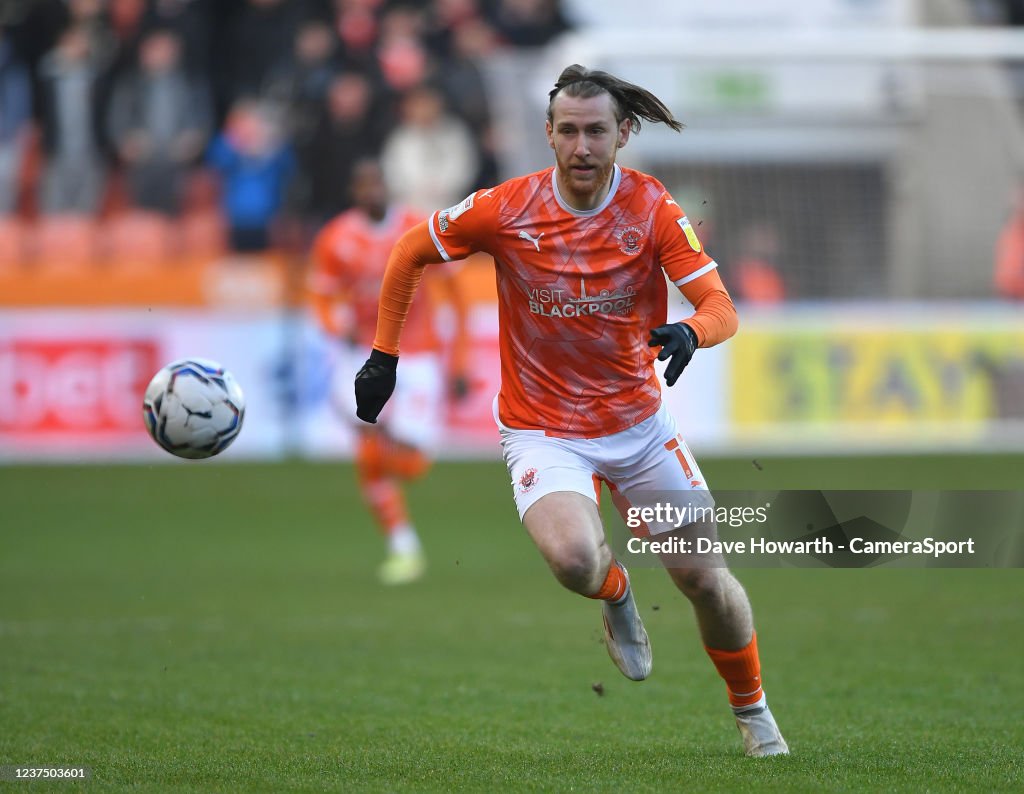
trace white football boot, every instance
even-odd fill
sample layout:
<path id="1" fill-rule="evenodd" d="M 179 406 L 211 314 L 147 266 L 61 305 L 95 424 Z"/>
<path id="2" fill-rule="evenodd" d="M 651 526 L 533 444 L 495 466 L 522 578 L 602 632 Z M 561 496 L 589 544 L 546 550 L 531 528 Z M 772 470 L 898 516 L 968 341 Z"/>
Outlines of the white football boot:
<path id="1" fill-rule="evenodd" d="M 424 555 L 418 551 L 402 553 L 391 552 L 378 569 L 378 577 L 382 584 L 392 586 L 408 584 L 418 580 L 424 575 L 426 568 L 426 561 Z"/>
<path id="2" fill-rule="evenodd" d="M 602 606 L 606 645 L 609 655 L 620 671 L 628 678 L 635 681 L 645 680 L 650 674 L 652 669 L 652 652 L 648 636 L 636 607 L 631 587 L 628 587 L 626 594 L 618 603 L 604 601 Z"/>
<path id="3" fill-rule="evenodd" d="M 762 757 L 789 754 L 789 748 L 779 729 L 773 716 L 767 706 L 766 701 L 763 696 L 760 702 L 734 715 L 743 741 L 746 755 L 750 757 Z"/>

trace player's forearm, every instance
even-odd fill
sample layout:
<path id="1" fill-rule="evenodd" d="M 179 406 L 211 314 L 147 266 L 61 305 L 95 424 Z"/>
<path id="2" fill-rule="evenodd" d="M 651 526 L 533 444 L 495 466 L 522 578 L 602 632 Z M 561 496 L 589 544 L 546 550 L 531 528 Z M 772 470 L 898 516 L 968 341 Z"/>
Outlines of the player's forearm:
<path id="1" fill-rule="evenodd" d="M 700 347 L 704 348 L 713 346 L 726 340 L 735 334 L 738 327 L 738 314 L 727 292 L 721 291 L 709 291 L 703 297 L 694 314 L 684 320 L 696 333 Z"/>
<path id="2" fill-rule="evenodd" d="M 409 230 L 397 243 L 391 253 L 385 273 L 380 293 L 376 334 L 373 347 L 381 352 L 395 356 L 399 355 L 399 345 L 401 333 L 426 265 L 435 262 L 442 261 L 432 241 L 426 223 L 421 223 Z"/>
<path id="3" fill-rule="evenodd" d="M 738 316 L 734 305 L 717 271 L 714 270 L 681 287 L 682 294 L 695 308 L 694 314 L 684 320 L 695 332 L 700 347 L 710 347 L 726 340 L 735 334 L 738 327 Z"/>

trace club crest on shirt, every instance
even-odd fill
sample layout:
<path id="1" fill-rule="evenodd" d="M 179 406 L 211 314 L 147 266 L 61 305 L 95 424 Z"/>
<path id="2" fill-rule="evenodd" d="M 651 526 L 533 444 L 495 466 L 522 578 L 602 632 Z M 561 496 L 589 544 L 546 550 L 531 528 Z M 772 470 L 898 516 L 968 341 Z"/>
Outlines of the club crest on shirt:
<path id="1" fill-rule="evenodd" d="M 524 472 L 519 481 L 519 485 L 522 492 L 529 492 L 536 484 L 538 480 L 538 474 L 536 468 L 529 468 Z"/>
<path id="2" fill-rule="evenodd" d="M 620 249 L 624 254 L 631 255 L 639 253 L 643 247 L 643 243 L 644 231 L 638 227 L 634 226 L 629 226 L 618 233 L 619 245 Z"/>

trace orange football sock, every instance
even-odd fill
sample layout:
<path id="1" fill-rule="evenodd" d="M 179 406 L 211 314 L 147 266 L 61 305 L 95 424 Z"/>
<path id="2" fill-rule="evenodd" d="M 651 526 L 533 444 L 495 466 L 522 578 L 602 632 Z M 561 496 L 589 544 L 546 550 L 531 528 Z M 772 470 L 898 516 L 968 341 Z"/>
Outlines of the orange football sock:
<path id="1" fill-rule="evenodd" d="M 404 497 L 398 484 L 389 478 L 362 482 L 362 491 L 372 514 L 379 527 L 385 535 L 389 535 L 401 526 L 408 526 L 408 517 Z"/>
<path id="2" fill-rule="evenodd" d="M 604 582 L 598 592 L 588 597 L 595 599 L 616 602 L 622 599 L 626 594 L 629 584 L 625 571 L 617 561 L 613 559 Z"/>
<path id="3" fill-rule="evenodd" d="M 750 644 L 738 650 L 721 650 L 704 647 L 713 662 L 719 674 L 726 682 L 730 704 L 735 708 L 752 705 L 760 700 L 763 694 L 761 683 L 760 668 L 756 636 L 754 631 Z"/>

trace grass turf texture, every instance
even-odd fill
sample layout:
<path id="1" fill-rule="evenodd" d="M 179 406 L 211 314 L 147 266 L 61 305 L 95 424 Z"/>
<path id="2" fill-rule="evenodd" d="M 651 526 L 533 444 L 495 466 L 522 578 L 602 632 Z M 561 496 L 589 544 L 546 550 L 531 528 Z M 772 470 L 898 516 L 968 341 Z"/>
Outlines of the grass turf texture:
<path id="1" fill-rule="evenodd" d="M 634 571 L 638 602 L 654 644 L 655 673 L 641 685 L 620 677 L 602 647 L 598 607 L 559 589 L 518 524 L 501 464 L 443 464 L 412 490 L 412 506 L 429 550 L 431 568 L 424 582 L 402 589 L 382 589 L 373 576 L 383 550 L 359 501 L 350 466 L 312 464 L 0 469 L 0 764 L 92 766 L 90 789 L 242 791 L 545 790 L 549 791 L 772 790 L 1019 790 L 1023 785 L 1022 657 L 1021 570 L 740 570 L 755 607 L 768 695 L 794 752 L 790 758 L 746 760 L 724 701 L 724 687 L 702 651 L 689 608 L 659 570 Z M 844 459 L 705 461 L 704 474 L 718 488 L 844 487 L 1019 488 L 1024 457 L 937 458 Z M 75 786 L 61 781 L 32 789 Z"/>

